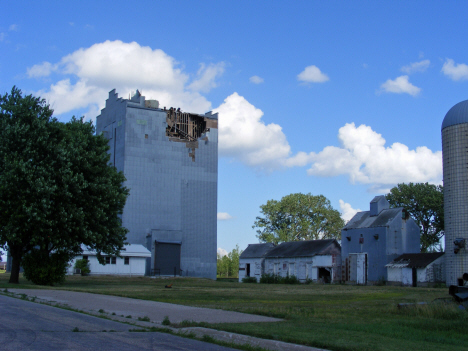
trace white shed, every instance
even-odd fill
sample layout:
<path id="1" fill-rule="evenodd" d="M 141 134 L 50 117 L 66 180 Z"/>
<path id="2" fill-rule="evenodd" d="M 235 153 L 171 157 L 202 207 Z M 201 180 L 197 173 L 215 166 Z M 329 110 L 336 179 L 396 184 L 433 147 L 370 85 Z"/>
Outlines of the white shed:
<path id="1" fill-rule="evenodd" d="M 271 250 L 276 246 L 272 243 L 264 243 L 260 244 L 249 244 L 247 248 L 242 253 L 239 258 L 239 282 L 242 282 L 243 277 L 255 277 L 259 281 L 261 276 L 264 271 L 264 256 Z"/>
<path id="2" fill-rule="evenodd" d="M 146 259 L 151 257 L 151 252 L 142 245 L 138 244 L 132 244 L 124 246 L 120 253 L 121 257 L 111 256 L 105 256 L 106 265 L 101 265 L 97 259 L 96 252 L 93 251 L 84 246 L 82 247 L 83 253 L 77 256 L 69 262 L 68 274 L 73 274 L 75 270 L 74 267 L 76 260 L 83 259 L 83 258 L 88 259 L 91 271 L 90 274 L 95 275 L 137 275 L 141 276 L 145 274 L 146 264 Z"/>
<path id="3" fill-rule="evenodd" d="M 417 286 L 426 286 L 438 283 L 445 283 L 446 279 L 445 270 L 445 258 L 443 252 L 438 252 L 436 253 L 427 253 L 405 254 L 399 256 L 386 265 L 388 283 L 392 285 Z"/>
<path id="4" fill-rule="evenodd" d="M 264 264 L 264 273 L 278 275 L 283 277 L 295 275 L 302 283 L 308 280 L 319 281 L 327 283 L 336 282 L 341 280 L 341 248 L 338 242 L 334 239 L 326 239 L 324 240 L 298 241 L 294 242 L 285 242 L 280 244 L 264 255 L 265 259 Z"/>

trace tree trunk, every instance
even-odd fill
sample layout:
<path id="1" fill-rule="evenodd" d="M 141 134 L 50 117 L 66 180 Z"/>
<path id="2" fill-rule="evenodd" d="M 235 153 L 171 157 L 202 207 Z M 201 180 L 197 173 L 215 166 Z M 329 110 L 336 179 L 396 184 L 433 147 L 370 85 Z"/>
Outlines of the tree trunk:
<path id="1" fill-rule="evenodd" d="M 19 284 L 19 279 L 20 267 L 22 255 L 22 249 L 19 247 L 10 247 L 10 252 L 12 260 L 11 272 L 10 276 L 9 283 L 12 283 Z"/>

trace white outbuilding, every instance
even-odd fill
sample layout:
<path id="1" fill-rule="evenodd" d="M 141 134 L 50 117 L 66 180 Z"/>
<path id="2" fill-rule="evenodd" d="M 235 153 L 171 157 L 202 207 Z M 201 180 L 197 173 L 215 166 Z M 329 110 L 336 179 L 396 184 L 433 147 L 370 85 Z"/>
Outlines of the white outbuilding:
<path id="1" fill-rule="evenodd" d="M 264 272 L 264 258 L 267 253 L 276 247 L 273 243 L 261 243 L 259 244 L 249 244 L 247 248 L 243 251 L 239 258 L 239 282 L 242 282 L 242 279 L 246 277 L 255 277 L 259 281 L 261 276 Z"/>
<path id="2" fill-rule="evenodd" d="M 90 275 L 114 275 L 141 276 L 145 275 L 146 264 L 147 258 L 151 258 L 151 252 L 142 245 L 138 244 L 132 244 L 124 246 L 120 253 L 121 257 L 111 256 L 104 256 L 106 265 L 99 264 L 95 251 L 91 250 L 84 246 L 82 247 L 83 251 L 82 254 L 77 256 L 73 259 L 70 262 L 67 274 L 72 274 L 76 273 L 74 266 L 76 261 L 80 259 L 87 259 L 91 270 Z"/>
<path id="3" fill-rule="evenodd" d="M 264 273 L 269 274 L 278 275 L 283 277 L 290 276 L 296 276 L 300 282 L 305 282 L 309 280 L 327 283 L 337 282 L 341 280 L 341 248 L 336 239 L 325 239 L 323 240 L 313 240 L 307 241 L 285 242 L 280 244 L 264 255 Z"/>
<path id="4" fill-rule="evenodd" d="M 445 265 L 445 256 L 443 252 L 437 252 L 435 253 L 425 253 L 405 254 L 401 255 L 388 264 L 386 265 L 387 271 L 388 282 L 390 285 L 417 286 L 427 286 L 446 282 Z"/>

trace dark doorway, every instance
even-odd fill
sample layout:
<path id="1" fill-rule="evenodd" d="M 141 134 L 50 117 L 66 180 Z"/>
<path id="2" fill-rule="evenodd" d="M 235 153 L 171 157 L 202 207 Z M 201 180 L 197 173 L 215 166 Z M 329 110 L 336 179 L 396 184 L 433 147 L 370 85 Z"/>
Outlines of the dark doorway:
<path id="1" fill-rule="evenodd" d="M 413 287 L 417 287 L 417 269 L 418 268 L 414 267 L 412 269 L 412 285 Z"/>
<path id="2" fill-rule="evenodd" d="M 330 283 L 331 281 L 331 273 L 328 269 L 321 267 L 319 267 L 318 270 L 318 279 L 324 282 L 325 283 Z"/>
<path id="3" fill-rule="evenodd" d="M 246 264 L 246 276 L 249 277 L 250 277 L 250 264 Z"/>
<path id="4" fill-rule="evenodd" d="M 180 275 L 180 258 L 181 244 L 177 243 L 169 243 L 159 242 L 155 241 L 155 263 L 154 265 L 155 271 L 160 272 L 160 275 Z"/>

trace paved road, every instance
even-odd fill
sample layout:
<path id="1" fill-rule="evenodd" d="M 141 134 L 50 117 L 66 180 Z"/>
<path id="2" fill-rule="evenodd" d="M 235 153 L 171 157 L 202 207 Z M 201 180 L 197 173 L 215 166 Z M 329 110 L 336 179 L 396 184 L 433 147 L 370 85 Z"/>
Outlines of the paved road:
<path id="1" fill-rule="evenodd" d="M 166 315 L 168 316 L 171 323 L 179 323 L 185 320 L 198 322 L 215 323 L 235 323 L 258 322 L 279 322 L 281 319 L 217 309 L 200 308 L 153 301 L 134 299 L 122 297 L 76 292 L 60 290 L 20 289 L 9 289 L 9 291 L 18 294 L 25 294 L 31 297 L 36 297 L 41 300 L 69 306 L 75 309 L 95 313 L 100 310 L 104 310 L 109 317 L 113 313 L 117 316 L 130 316 L 134 319 L 148 317 L 152 322 L 161 323 Z"/>
<path id="2" fill-rule="evenodd" d="M 152 332 L 128 332 L 136 327 L 117 322 L 27 301 L 0 295 L 0 350 L 110 350 L 114 351 L 145 350 L 160 350 L 165 351 L 173 350 L 214 351 L 235 350 L 212 344 L 162 333 Z M 79 328 L 79 332 L 73 332 L 74 328 Z"/>

